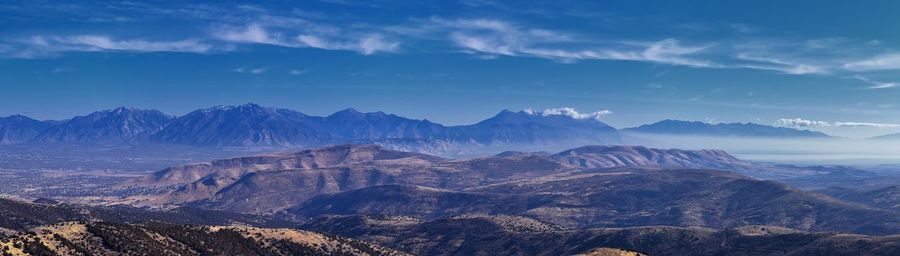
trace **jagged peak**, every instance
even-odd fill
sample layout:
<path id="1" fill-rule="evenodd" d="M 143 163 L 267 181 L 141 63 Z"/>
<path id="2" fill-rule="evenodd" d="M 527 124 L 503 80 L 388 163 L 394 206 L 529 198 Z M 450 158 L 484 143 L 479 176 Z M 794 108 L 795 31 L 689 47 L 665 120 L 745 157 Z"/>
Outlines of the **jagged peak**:
<path id="1" fill-rule="evenodd" d="M 28 121 L 34 120 L 32 121 L 37 121 L 37 120 L 24 115 L 18 114 L 14 114 L 6 117 L 0 117 L 0 120 L 4 119 L 11 120 L 30 120 Z"/>
<path id="2" fill-rule="evenodd" d="M 285 109 L 264 106 L 253 103 L 247 103 L 239 105 L 220 105 L 204 109 L 199 110 L 191 113 L 201 113 L 224 112 L 230 112 L 234 111 L 241 112 L 267 113 L 275 113 Z"/>
<path id="3" fill-rule="evenodd" d="M 366 115 L 366 113 L 361 112 L 357 110 L 354 108 L 350 107 L 336 112 L 326 117 L 327 118 L 338 118 L 357 117 L 361 117 Z"/>
<path id="4" fill-rule="evenodd" d="M 350 107 L 343 110 L 336 112 L 337 113 L 344 113 L 357 114 L 361 114 L 363 113 L 359 111 L 352 107 Z"/>
<path id="5" fill-rule="evenodd" d="M 171 118 L 172 116 L 164 114 L 164 113 L 158 110 L 152 109 L 141 109 L 133 107 L 121 106 L 116 108 L 98 111 L 91 113 L 86 116 L 95 116 L 116 115 L 123 116 L 139 114 L 157 114 L 165 116 Z"/>
<path id="6" fill-rule="evenodd" d="M 206 109 L 209 110 L 222 110 L 241 109 L 252 109 L 257 108 L 261 109 L 264 108 L 268 108 L 254 103 L 244 103 L 246 104 L 234 105 L 219 105 L 208 108 Z"/>
<path id="7" fill-rule="evenodd" d="M 137 111 L 139 110 L 133 107 L 132 107 L 121 106 L 114 109 L 110 110 L 109 111 L 117 113 L 128 112 L 132 112 Z"/>

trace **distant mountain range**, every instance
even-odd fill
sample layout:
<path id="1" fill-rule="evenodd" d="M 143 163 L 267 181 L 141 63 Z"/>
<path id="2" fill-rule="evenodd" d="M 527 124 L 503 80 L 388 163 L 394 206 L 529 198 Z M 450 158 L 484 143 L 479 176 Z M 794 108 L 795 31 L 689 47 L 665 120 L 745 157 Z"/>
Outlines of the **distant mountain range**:
<path id="1" fill-rule="evenodd" d="M 696 121 L 666 120 L 651 124 L 643 125 L 638 127 L 622 129 L 626 132 L 653 134 L 680 135 L 715 136 L 756 137 L 797 138 L 826 138 L 831 136 L 821 132 L 763 125 L 751 123 L 722 123 L 714 124 Z"/>
<path id="2" fill-rule="evenodd" d="M 32 143 L 136 143 L 149 142 L 221 147 L 298 147 L 357 142 L 399 145 L 411 144 L 494 145 L 552 145 L 567 146 L 575 144 L 615 144 L 622 143 L 617 130 L 595 119 L 580 118 L 562 114 L 551 115 L 522 111 L 516 112 L 505 110 L 493 117 L 473 125 L 457 126 L 445 126 L 425 120 L 415 120 L 381 112 L 363 113 L 353 109 L 346 109 L 325 117 L 311 116 L 292 110 L 260 106 L 255 104 L 245 104 L 237 106 L 220 106 L 193 111 L 183 116 L 173 118 L 155 110 L 142 110 L 127 108 L 101 111 L 60 122 L 37 121 L 23 116 L 11 116 L 0 120 L 0 133 L 3 144 Z"/>
<path id="3" fill-rule="evenodd" d="M 363 113 L 353 109 L 346 109 L 324 117 L 307 115 L 293 110 L 260 106 L 252 103 L 236 106 L 219 106 L 194 111 L 179 117 L 173 117 L 156 110 L 143 110 L 123 107 L 111 110 L 104 110 L 62 121 L 40 121 L 19 115 L 0 118 L 0 144 L 41 143 L 94 143 L 117 144 L 154 143 L 218 147 L 269 148 L 304 147 L 351 143 L 371 143 L 396 148 L 435 153 L 486 148 L 515 149 L 519 146 L 542 146 L 554 150 L 584 145 L 624 143 L 619 131 L 592 116 L 574 115 L 565 112 L 503 111 L 492 117 L 472 125 L 446 126 L 425 120 L 411 119 L 382 112 Z M 631 133 L 668 134 L 685 135 L 819 138 L 829 137 L 824 133 L 748 123 L 716 124 L 671 120 L 622 130 Z"/>
<path id="4" fill-rule="evenodd" d="M 900 140 L 900 133 L 892 133 L 894 134 L 890 134 L 872 137 L 869 139 L 878 140 Z"/>

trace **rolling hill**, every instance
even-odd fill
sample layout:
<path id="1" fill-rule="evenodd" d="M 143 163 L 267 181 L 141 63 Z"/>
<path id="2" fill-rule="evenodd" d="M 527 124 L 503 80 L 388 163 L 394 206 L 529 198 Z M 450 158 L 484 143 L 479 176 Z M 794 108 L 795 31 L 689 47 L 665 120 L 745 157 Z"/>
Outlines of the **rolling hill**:
<path id="1" fill-rule="evenodd" d="M 325 215 L 382 214 L 405 215 L 432 219 L 464 214 L 504 214 L 528 216 L 566 227 L 621 227 L 641 225 L 701 226 L 723 228 L 745 225 L 773 225 L 813 231 L 836 231 L 878 234 L 900 231 L 900 214 L 798 190 L 777 182 L 758 180 L 744 175 L 754 175 L 758 177 L 815 175 L 828 172 L 828 169 L 769 165 L 743 161 L 720 151 L 704 150 L 665 150 L 631 146 L 586 146 L 554 154 L 509 152 L 490 157 L 456 160 L 392 150 L 372 145 L 340 145 L 296 152 L 237 158 L 171 168 L 128 182 L 122 186 L 152 187 L 160 193 L 131 197 L 122 202 L 151 207 L 188 206 L 245 213 L 286 213 L 307 219 Z"/>

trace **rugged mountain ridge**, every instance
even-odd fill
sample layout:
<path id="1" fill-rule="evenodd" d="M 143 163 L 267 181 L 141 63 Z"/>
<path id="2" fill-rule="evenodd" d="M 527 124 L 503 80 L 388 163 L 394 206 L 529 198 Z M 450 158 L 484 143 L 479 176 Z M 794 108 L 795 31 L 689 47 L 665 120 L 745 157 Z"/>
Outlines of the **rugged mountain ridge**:
<path id="1" fill-rule="evenodd" d="M 0 118 L 0 145 L 7 145 L 28 142 L 42 133 L 52 126 L 52 123 L 32 119 L 22 115 L 14 115 Z"/>
<path id="2" fill-rule="evenodd" d="M 95 112 L 85 116 L 79 116 L 58 124 L 54 125 L 35 137 L 32 141 L 42 143 L 129 143 L 138 141 L 157 131 L 168 123 L 171 117 L 156 110 L 142 110 L 131 108 L 121 107 L 116 109 Z"/>
<path id="3" fill-rule="evenodd" d="M 382 112 L 363 113 L 351 108 L 324 117 L 307 115 L 293 110 L 269 107 L 250 103 L 236 106 L 218 106 L 194 111 L 179 117 L 171 117 L 155 110 L 141 110 L 123 107 L 111 110 L 99 111 L 55 124 L 27 119 L 24 115 L 0 119 L 0 135 L 4 144 L 33 143 L 123 143 L 127 144 L 146 143 L 178 144 L 209 147 L 271 148 L 296 148 L 347 143 L 374 143 L 392 147 L 431 152 L 483 151 L 485 147 L 567 147 L 588 144 L 615 144 L 621 142 L 618 131 L 594 118 L 588 119 L 564 114 L 542 114 L 524 111 L 516 112 L 505 110 L 493 117 L 472 125 L 446 126 L 425 120 L 416 120 Z"/>
<path id="4" fill-rule="evenodd" d="M 522 111 L 518 112 L 504 111 L 493 117 L 473 125 L 448 127 L 425 120 L 414 120 L 381 112 L 363 113 L 349 108 L 325 117 L 310 116 L 291 110 L 270 108 L 252 104 L 232 107 L 217 107 L 193 112 L 178 118 L 153 137 L 156 142 L 221 146 L 311 146 L 347 142 L 379 143 L 411 147 L 419 143 L 434 144 L 450 144 L 463 147 L 472 144 L 491 145 L 574 145 L 604 143 L 621 143 L 618 133 L 614 128 L 594 119 L 579 119 L 564 115 L 539 115 Z"/>
<path id="5" fill-rule="evenodd" d="M 152 140 L 156 142 L 210 146 L 303 146 L 321 143 L 318 141 L 331 141 L 332 135 L 323 127 L 319 127 L 319 123 L 311 117 L 296 111 L 261 106 L 254 104 L 245 104 L 237 106 L 220 106 L 194 111 L 173 120 L 161 130 L 152 135 Z"/>
<path id="6" fill-rule="evenodd" d="M 324 125 L 341 137 L 349 139 L 371 140 L 394 139 L 445 139 L 449 137 L 448 127 L 425 120 L 414 120 L 378 111 L 379 112 L 362 113 L 352 108 L 348 108 L 323 118 Z"/>

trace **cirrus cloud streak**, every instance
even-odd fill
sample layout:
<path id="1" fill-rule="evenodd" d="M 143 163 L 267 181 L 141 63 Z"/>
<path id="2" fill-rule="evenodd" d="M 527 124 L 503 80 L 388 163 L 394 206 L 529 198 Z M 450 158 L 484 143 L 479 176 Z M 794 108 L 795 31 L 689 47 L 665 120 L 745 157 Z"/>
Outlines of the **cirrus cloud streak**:
<path id="1" fill-rule="evenodd" d="M 800 118 L 783 118 L 776 121 L 775 125 L 779 126 L 795 128 L 804 128 L 827 127 L 862 127 L 885 128 L 896 128 L 900 127 L 900 124 L 884 123 L 856 122 L 833 122 L 813 120 L 806 119 Z"/>

